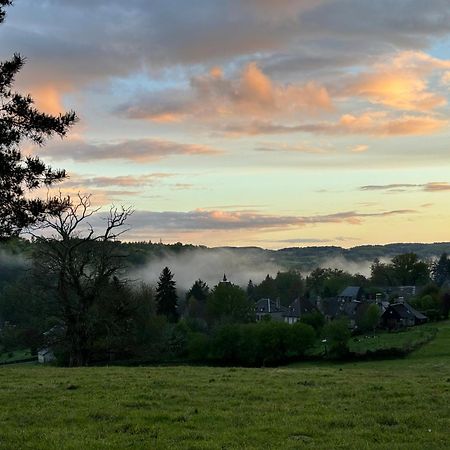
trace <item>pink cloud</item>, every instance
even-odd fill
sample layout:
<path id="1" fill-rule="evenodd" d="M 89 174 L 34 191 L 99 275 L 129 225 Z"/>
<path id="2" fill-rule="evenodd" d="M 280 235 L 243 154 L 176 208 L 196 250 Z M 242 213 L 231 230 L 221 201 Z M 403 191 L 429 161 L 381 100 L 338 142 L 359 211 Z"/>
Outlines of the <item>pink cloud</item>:
<path id="1" fill-rule="evenodd" d="M 190 89 L 185 91 L 168 91 L 156 96 L 154 95 L 121 107 L 120 112 L 131 118 L 140 119 L 145 119 L 157 122 L 170 122 L 190 120 L 200 120 L 208 122 L 216 120 L 249 119 L 275 117 L 288 117 L 294 114 L 303 113 L 316 114 L 322 111 L 333 111 L 333 104 L 326 88 L 313 81 L 302 84 L 283 84 L 274 82 L 254 63 L 248 63 L 237 77 L 226 77 L 221 69 L 216 67 L 206 74 L 201 76 L 193 77 L 190 82 Z"/>
<path id="2" fill-rule="evenodd" d="M 438 59 L 419 51 L 406 51 L 398 53 L 388 60 L 374 65 L 371 70 L 366 71 L 354 76 L 344 89 L 343 94 L 351 97 L 356 96 L 368 99 L 371 103 L 380 104 L 396 109 L 408 111 L 429 111 L 445 105 L 448 101 L 441 91 L 434 92 L 430 85 L 430 77 L 438 73 L 445 79 L 446 75 L 446 70 L 450 69 L 450 60 Z M 336 95 L 343 95 L 337 91 Z"/>

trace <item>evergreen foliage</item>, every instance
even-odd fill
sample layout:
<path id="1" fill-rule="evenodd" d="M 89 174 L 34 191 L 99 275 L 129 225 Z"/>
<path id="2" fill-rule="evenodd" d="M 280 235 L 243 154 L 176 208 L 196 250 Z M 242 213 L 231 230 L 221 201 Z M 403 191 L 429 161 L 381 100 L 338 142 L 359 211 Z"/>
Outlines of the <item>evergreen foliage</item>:
<path id="1" fill-rule="evenodd" d="M 160 275 L 156 290 L 157 313 L 165 316 L 169 322 L 177 322 L 179 315 L 177 309 L 178 296 L 176 290 L 176 284 L 173 279 L 173 275 L 168 267 L 165 267 L 162 271 Z"/>
<path id="2" fill-rule="evenodd" d="M 23 228 L 41 220 L 44 216 L 53 214 L 59 211 L 67 205 L 67 201 L 59 198 L 28 198 L 29 192 L 45 186 L 50 186 L 64 179 L 66 175 L 64 170 L 54 170 L 48 166 L 37 156 L 25 156 L 20 149 L 20 145 L 24 140 L 28 140 L 40 146 L 49 138 L 56 136 L 64 137 L 77 118 L 73 111 L 55 116 L 40 112 L 34 107 L 33 99 L 28 95 L 23 95 L 13 91 L 12 87 L 16 76 L 25 63 L 25 59 L 19 54 L 14 54 L 11 59 L 0 62 L 0 239 L 5 239 L 18 234 Z M 0 0 L 0 24 L 4 19 L 5 13 L 4 7 L 12 4 L 11 0 Z"/>

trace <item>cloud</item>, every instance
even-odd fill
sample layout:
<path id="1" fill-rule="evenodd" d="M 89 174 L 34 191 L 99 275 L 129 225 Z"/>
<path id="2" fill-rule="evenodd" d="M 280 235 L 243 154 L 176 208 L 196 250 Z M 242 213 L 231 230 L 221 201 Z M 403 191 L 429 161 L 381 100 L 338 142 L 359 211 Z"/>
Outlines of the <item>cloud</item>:
<path id="1" fill-rule="evenodd" d="M 365 191 L 377 191 L 400 192 L 404 192 L 408 190 L 416 190 L 420 189 L 426 192 L 435 192 L 450 191 L 450 183 L 446 182 L 429 182 L 424 184 L 412 184 L 406 183 L 378 185 L 370 185 L 362 186 L 358 189 Z"/>
<path id="2" fill-rule="evenodd" d="M 187 144 L 159 139 L 152 139 L 140 139 L 120 141 L 116 143 L 89 143 L 81 139 L 70 139 L 63 142 L 53 141 L 46 146 L 45 154 L 56 160 L 70 160 L 84 162 L 100 160 L 125 160 L 140 163 L 144 163 L 156 161 L 164 158 L 176 155 L 183 155 L 190 156 L 197 155 L 204 156 L 219 155 L 221 151 L 208 146 L 193 144 Z"/>
<path id="3" fill-rule="evenodd" d="M 446 97 L 440 92 L 434 92 L 430 90 L 428 78 L 436 73 L 445 76 L 445 71 L 450 69 L 450 60 L 439 59 L 418 51 L 406 51 L 395 54 L 389 61 L 376 64 L 373 70 L 355 75 L 338 95 L 357 96 L 367 98 L 371 103 L 384 105 L 396 109 L 408 111 L 429 111 L 445 105 L 447 101 Z"/>
<path id="4" fill-rule="evenodd" d="M 261 144 L 254 150 L 264 152 L 280 152 L 297 153 L 320 154 L 327 154 L 333 151 L 328 148 L 324 148 L 313 145 L 306 143 L 293 144 L 277 143 L 267 143 L 265 144 Z"/>
<path id="5" fill-rule="evenodd" d="M 156 230 L 169 233 L 178 231 L 207 230 L 242 230 L 246 229 L 259 230 L 280 228 L 301 227 L 309 225 L 332 223 L 339 223 L 360 224 L 365 219 L 414 214 L 415 210 L 397 210 L 365 213 L 354 211 L 347 211 L 330 214 L 307 216 L 294 216 L 270 215 L 252 211 L 236 211 L 204 210 L 198 209 L 193 211 L 185 212 L 168 211 L 164 212 L 136 211 L 130 219 L 129 223 L 134 233 L 143 229 L 150 230 Z"/>
<path id="6" fill-rule="evenodd" d="M 104 188 L 102 187 L 120 186 L 125 188 L 129 187 L 152 186 L 164 179 L 175 176 L 175 174 L 163 173 L 149 173 L 151 174 L 139 175 L 130 175 L 109 177 L 105 176 L 96 176 L 92 177 L 84 175 L 72 174 L 69 175 L 68 179 L 63 182 L 64 187 L 69 188 L 84 187 L 82 188 L 91 187 L 97 187 Z"/>
<path id="7" fill-rule="evenodd" d="M 428 192 L 433 192 L 450 191 L 450 184 L 447 182 L 430 182 L 423 186 L 424 190 Z"/>
<path id="8" fill-rule="evenodd" d="M 302 244 L 327 243 L 332 242 L 332 239 L 309 238 L 308 238 L 294 238 L 290 239 L 284 239 L 275 241 L 271 241 L 269 242 L 274 242 L 292 244 Z"/>
<path id="9" fill-rule="evenodd" d="M 27 75 L 30 80 L 64 80 L 79 86 L 91 81 L 118 76 L 123 77 L 140 70 L 219 63 L 236 58 L 259 58 L 271 61 L 283 52 L 286 57 L 292 59 L 305 52 L 305 48 L 315 48 L 318 55 L 328 54 L 332 57 L 347 58 L 349 65 L 360 62 L 360 58 L 385 53 L 386 49 L 424 47 L 431 41 L 450 32 L 450 4 L 441 0 L 415 0 L 364 2 L 357 0 L 283 0 L 275 2 L 271 0 L 225 1 L 198 0 L 190 3 L 187 11 L 184 0 L 155 0 L 148 2 L 141 0 L 130 0 L 125 3 L 120 0 L 97 0 L 87 1 L 48 0 L 44 2 L 22 0 L 9 10 L 9 19 L 3 27 L 2 46 L 5 51 L 19 50 L 30 57 L 30 65 L 33 64 L 33 75 Z M 103 26 L 97 26 L 100 19 Z"/>
<path id="10" fill-rule="evenodd" d="M 118 108 L 118 112 L 127 117 L 135 119 L 146 119 L 157 122 L 175 122 L 190 119 L 208 121 L 220 119 L 267 117 L 291 115 L 301 112 L 316 113 L 323 110 L 329 111 L 333 108 L 331 100 L 326 89 L 312 81 L 301 85 L 276 83 L 263 73 L 255 63 L 248 63 L 238 77 L 228 79 L 220 68 L 213 68 L 208 74 L 191 78 L 189 90 L 169 90 L 142 96 L 136 101 L 132 101 Z"/>
<path id="11" fill-rule="evenodd" d="M 354 153 L 362 153 L 367 151 L 369 147 L 368 145 L 364 144 L 358 144 L 360 145 L 356 145 L 351 148 L 350 151 Z"/>
<path id="12" fill-rule="evenodd" d="M 343 114 L 337 122 L 327 122 L 307 123 L 296 125 L 287 125 L 264 121 L 253 121 L 249 123 L 237 124 L 227 124 L 222 127 L 222 133 L 227 136 L 232 137 L 239 137 L 247 135 L 280 134 L 298 133 L 303 132 L 328 135 L 357 135 L 380 136 L 423 135 L 433 134 L 448 125 L 448 120 L 434 116 L 420 115 L 393 115 L 383 111 L 368 111 L 359 115 L 347 114 Z"/>
<path id="13" fill-rule="evenodd" d="M 396 190 L 410 188 L 416 188 L 421 186 L 422 185 L 414 184 L 407 184 L 395 183 L 397 184 L 376 185 L 368 185 L 362 186 L 358 189 L 365 191 L 371 191 L 390 190 Z"/>

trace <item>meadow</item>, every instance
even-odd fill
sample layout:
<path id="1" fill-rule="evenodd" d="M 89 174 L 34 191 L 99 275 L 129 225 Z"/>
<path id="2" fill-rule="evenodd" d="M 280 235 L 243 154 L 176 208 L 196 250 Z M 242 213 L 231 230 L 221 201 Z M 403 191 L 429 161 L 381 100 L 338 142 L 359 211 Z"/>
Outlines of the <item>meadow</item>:
<path id="1" fill-rule="evenodd" d="M 0 367 L 0 449 L 92 449 L 115 448 L 160 449 L 369 449 L 447 449 L 449 445 L 450 413 L 450 322 L 437 324 L 438 332 L 433 340 L 404 358 L 395 360 L 350 363 L 308 362 L 280 368 L 248 369 L 193 366 L 60 368 L 27 364 Z"/>

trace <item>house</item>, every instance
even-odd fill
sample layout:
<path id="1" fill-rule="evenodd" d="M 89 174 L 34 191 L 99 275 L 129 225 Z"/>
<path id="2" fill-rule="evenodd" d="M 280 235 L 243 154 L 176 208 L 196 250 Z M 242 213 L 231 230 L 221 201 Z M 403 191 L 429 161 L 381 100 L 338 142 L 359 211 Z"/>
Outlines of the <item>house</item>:
<path id="1" fill-rule="evenodd" d="M 256 320 L 259 321 L 265 317 L 269 317 L 273 320 L 285 322 L 289 324 L 293 324 L 299 321 L 302 315 L 318 311 L 317 308 L 310 302 L 306 299 L 295 299 L 288 307 L 281 305 L 279 300 L 274 301 L 267 298 L 263 298 L 256 302 L 255 308 Z"/>
<path id="2" fill-rule="evenodd" d="M 307 299 L 303 298 L 297 298 L 289 305 L 288 310 L 289 310 L 288 315 L 284 316 L 284 321 L 290 324 L 295 323 L 300 320 L 301 317 L 306 314 L 310 314 L 318 311 L 317 307 Z"/>
<path id="3" fill-rule="evenodd" d="M 258 321 L 262 320 L 266 317 L 269 317 L 273 320 L 281 321 L 285 321 L 284 317 L 289 314 L 289 309 L 286 307 L 280 304 L 279 300 L 275 301 L 268 298 L 262 298 L 256 302 L 255 307 L 256 320 Z"/>
<path id="4" fill-rule="evenodd" d="M 427 322 L 428 318 L 423 314 L 416 310 L 410 305 L 403 301 L 390 305 L 384 312 L 381 317 L 382 326 L 389 329 L 395 329 L 417 325 Z"/>
<path id="5" fill-rule="evenodd" d="M 354 286 L 348 286 L 338 295 L 338 299 L 341 303 L 348 302 L 357 301 L 361 301 L 365 300 L 365 296 L 364 291 L 362 287 Z"/>
<path id="6" fill-rule="evenodd" d="M 416 295 L 419 290 L 416 286 L 395 286 L 393 287 L 389 287 L 385 288 L 386 295 L 390 299 L 400 299 L 400 301 L 407 301 Z"/>
<path id="7" fill-rule="evenodd" d="M 335 318 L 339 314 L 340 310 L 340 305 L 336 297 L 329 297 L 325 298 L 317 298 L 317 306 L 318 310 L 322 313 L 327 320 L 331 320 Z"/>
<path id="8" fill-rule="evenodd" d="M 52 362 L 56 359 L 54 354 L 52 350 L 49 348 L 44 348 L 38 351 L 38 362 L 43 364 Z"/>

